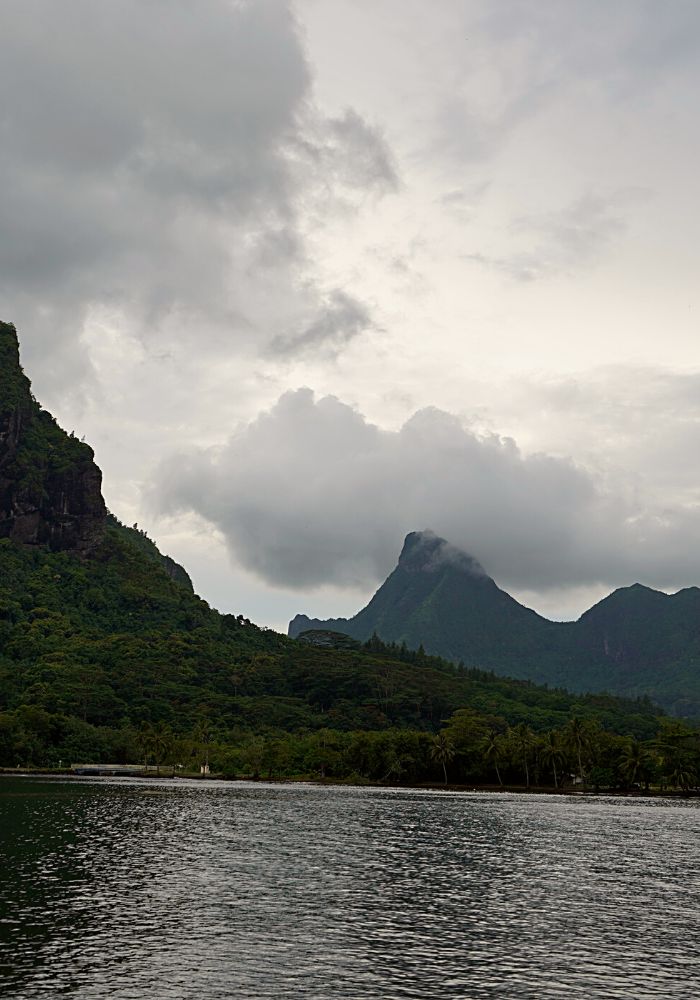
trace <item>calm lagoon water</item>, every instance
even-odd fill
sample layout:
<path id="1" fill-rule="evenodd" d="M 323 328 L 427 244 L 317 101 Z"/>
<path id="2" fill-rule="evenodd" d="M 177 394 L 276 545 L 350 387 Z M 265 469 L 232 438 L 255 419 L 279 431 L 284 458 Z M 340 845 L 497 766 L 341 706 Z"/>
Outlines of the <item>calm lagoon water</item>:
<path id="1" fill-rule="evenodd" d="M 43 780 L 0 778 L 0 995 L 7 999 L 70 997 L 122 1000 L 207 1000 L 217 998 L 442 998 L 613 998 L 695 1000 L 700 994 L 700 809 L 693 801 L 568 798 L 231 783 Z"/>

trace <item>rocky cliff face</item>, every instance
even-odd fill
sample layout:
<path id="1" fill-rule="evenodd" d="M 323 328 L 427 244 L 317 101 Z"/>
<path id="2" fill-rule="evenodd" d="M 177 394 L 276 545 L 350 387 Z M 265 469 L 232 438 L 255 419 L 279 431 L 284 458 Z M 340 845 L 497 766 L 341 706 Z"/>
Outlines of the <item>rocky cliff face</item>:
<path id="1" fill-rule="evenodd" d="M 53 550 L 71 550 L 83 554 L 91 552 L 102 539 L 106 523 L 107 513 L 101 491 L 101 472 L 94 462 L 93 449 L 60 429 L 50 414 L 41 408 L 31 395 L 30 384 L 21 368 L 16 330 L 12 325 L 0 322 L 0 538 L 11 538 L 24 545 L 44 545 Z"/>

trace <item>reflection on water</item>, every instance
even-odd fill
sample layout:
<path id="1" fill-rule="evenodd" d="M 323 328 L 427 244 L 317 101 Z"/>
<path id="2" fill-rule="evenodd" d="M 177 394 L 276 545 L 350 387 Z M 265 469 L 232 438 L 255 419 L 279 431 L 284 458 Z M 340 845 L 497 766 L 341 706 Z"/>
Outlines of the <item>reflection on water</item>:
<path id="1" fill-rule="evenodd" d="M 216 998 L 484 998 L 668 998 L 693 1000 L 700 995 L 700 810 L 694 802 L 566 798 L 216 783 L 106 781 L 46 781 L 0 778 L 0 993 L 7 998 L 46 998 L 63 995 L 84 998 L 208 1000 Z"/>

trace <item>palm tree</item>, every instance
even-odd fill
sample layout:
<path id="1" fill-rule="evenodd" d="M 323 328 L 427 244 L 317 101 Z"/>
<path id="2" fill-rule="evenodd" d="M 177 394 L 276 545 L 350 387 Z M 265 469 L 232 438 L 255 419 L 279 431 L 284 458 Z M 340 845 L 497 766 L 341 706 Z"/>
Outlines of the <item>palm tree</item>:
<path id="1" fill-rule="evenodd" d="M 562 765 L 565 758 L 565 751 L 562 742 L 560 733 L 555 730 L 549 730 L 543 737 L 540 750 L 540 754 L 543 764 L 552 768 L 554 779 L 555 788 L 558 788 L 558 781 L 557 764 Z"/>
<path id="2" fill-rule="evenodd" d="M 212 740 L 212 735 L 209 722 L 206 718 L 201 718 L 197 723 L 192 733 L 192 752 L 199 760 L 200 771 L 205 774 L 209 774 L 209 753 Z"/>
<path id="3" fill-rule="evenodd" d="M 244 764 L 252 774 L 253 780 L 259 780 L 261 771 L 264 763 L 264 757 L 265 747 L 264 742 L 260 737 L 256 737 L 249 740 L 242 748 L 242 755 Z"/>
<path id="4" fill-rule="evenodd" d="M 515 727 L 511 729 L 509 735 L 516 752 L 520 757 L 523 765 L 526 779 L 526 787 L 530 787 L 529 762 L 529 752 L 534 744 L 535 740 L 534 733 L 526 723 L 522 722 Z"/>
<path id="5" fill-rule="evenodd" d="M 400 756 L 393 747 L 387 754 L 385 762 L 387 769 L 381 780 L 387 782 L 393 775 L 396 781 L 400 781 L 402 775 L 406 770 Z"/>
<path id="6" fill-rule="evenodd" d="M 503 753 L 503 740 L 501 734 L 491 731 L 484 740 L 482 746 L 482 754 L 485 759 L 492 762 L 500 785 L 503 786 L 503 783 L 498 765 Z"/>
<path id="7" fill-rule="evenodd" d="M 139 729 L 136 740 L 138 746 L 143 755 L 145 769 L 148 765 L 148 758 L 153 754 L 153 728 L 150 722 L 144 722 Z"/>
<path id="8" fill-rule="evenodd" d="M 160 721 L 151 727 L 151 746 L 156 765 L 158 776 L 160 773 L 160 766 L 171 750 L 173 745 L 173 733 L 170 727 L 162 721 Z"/>
<path id="9" fill-rule="evenodd" d="M 447 764 L 453 760 L 456 752 L 454 745 L 450 739 L 443 733 L 439 733 L 434 737 L 429 751 L 429 755 L 432 760 L 442 765 L 444 777 L 444 784 L 447 785 Z"/>
<path id="10" fill-rule="evenodd" d="M 569 721 L 564 732 L 568 743 L 576 755 L 578 764 L 578 774 L 583 781 L 585 777 L 583 765 L 583 751 L 589 747 L 589 732 L 586 723 L 582 720 L 574 716 Z"/>
<path id="11" fill-rule="evenodd" d="M 698 736 L 696 731 L 689 729 L 687 725 L 679 720 L 664 720 L 660 731 L 652 743 L 653 753 L 659 770 L 662 783 L 668 782 L 673 786 L 686 790 L 697 782 L 700 762 Z"/>
<path id="12" fill-rule="evenodd" d="M 684 792 L 689 790 L 697 781 L 697 773 L 688 757 L 681 752 L 676 752 L 668 757 L 665 762 L 664 772 L 664 776 L 672 786 L 678 787 Z"/>
<path id="13" fill-rule="evenodd" d="M 622 750 L 620 760 L 620 772 L 627 785 L 633 784 L 639 780 L 644 779 L 648 786 L 648 775 L 650 763 L 649 752 L 642 742 L 631 737 L 625 744 Z"/>

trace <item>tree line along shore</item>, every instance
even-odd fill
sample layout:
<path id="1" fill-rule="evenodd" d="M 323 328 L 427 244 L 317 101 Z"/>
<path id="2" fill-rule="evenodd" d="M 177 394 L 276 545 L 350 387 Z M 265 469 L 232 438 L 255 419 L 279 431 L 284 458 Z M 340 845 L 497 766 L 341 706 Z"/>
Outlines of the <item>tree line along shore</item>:
<path id="1" fill-rule="evenodd" d="M 591 791 L 689 794 L 700 786 L 700 736 L 696 729 L 678 720 L 662 719 L 657 732 L 647 740 L 605 731 L 597 721 L 571 717 L 565 725 L 537 733 L 524 721 L 513 726 L 463 707 L 454 713 L 437 733 L 404 729 L 344 731 L 324 728 L 311 732 L 291 733 L 287 732 L 249 733 L 226 739 L 209 720 L 200 719 L 190 732 L 177 733 L 165 722 L 102 732 L 102 750 L 93 754 L 95 760 L 138 765 L 185 777 L 205 774 L 229 779 L 304 780 L 416 787 L 426 786 L 574 792 Z M 51 752 L 35 754 L 35 760 L 10 762 L 6 751 L 2 757 L 3 772 L 69 773 L 71 746 L 68 741 L 61 750 L 70 755 L 61 759 Z M 0 735 L 8 733 L 0 715 Z"/>

